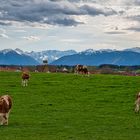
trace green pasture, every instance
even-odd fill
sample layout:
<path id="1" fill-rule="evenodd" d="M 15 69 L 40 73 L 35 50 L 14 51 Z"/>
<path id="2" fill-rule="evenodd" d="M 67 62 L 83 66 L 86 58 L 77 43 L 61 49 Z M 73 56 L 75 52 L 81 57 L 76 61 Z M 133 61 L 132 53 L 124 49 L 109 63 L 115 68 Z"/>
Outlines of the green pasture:
<path id="1" fill-rule="evenodd" d="M 9 126 L 0 126 L 0 139 L 3 140 L 140 140 L 140 114 L 134 114 L 134 104 L 136 93 L 140 91 L 140 76 L 128 76 L 106 75 L 91 75 L 90 77 L 79 75 L 72 74 L 52 73 L 31 73 L 31 77 L 28 87 L 21 87 L 21 72 L 0 72 L 0 95 L 7 94 L 11 95 L 13 99 L 13 107 L 10 115 L 9 122 Z"/>

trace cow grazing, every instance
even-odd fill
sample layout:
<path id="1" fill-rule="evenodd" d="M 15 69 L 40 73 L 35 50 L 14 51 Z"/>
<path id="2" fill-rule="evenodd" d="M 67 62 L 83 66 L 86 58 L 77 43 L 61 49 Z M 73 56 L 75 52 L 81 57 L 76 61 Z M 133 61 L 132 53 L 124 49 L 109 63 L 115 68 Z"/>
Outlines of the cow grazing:
<path id="1" fill-rule="evenodd" d="M 12 98 L 8 95 L 2 95 L 4 96 L 0 96 L 0 125 L 8 125 L 8 120 L 10 111 L 12 107 Z"/>
<path id="2" fill-rule="evenodd" d="M 25 86 L 23 87 L 28 86 L 28 81 L 30 77 L 30 76 L 27 72 L 23 72 L 22 75 L 22 86 Z"/>
<path id="3" fill-rule="evenodd" d="M 88 66 L 80 65 L 76 65 L 75 72 L 78 74 L 89 74 L 87 67 Z"/>
<path id="4" fill-rule="evenodd" d="M 140 92 L 139 92 L 136 97 L 135 106 L 135 112 L 139 112 L 140 106 Z"/>

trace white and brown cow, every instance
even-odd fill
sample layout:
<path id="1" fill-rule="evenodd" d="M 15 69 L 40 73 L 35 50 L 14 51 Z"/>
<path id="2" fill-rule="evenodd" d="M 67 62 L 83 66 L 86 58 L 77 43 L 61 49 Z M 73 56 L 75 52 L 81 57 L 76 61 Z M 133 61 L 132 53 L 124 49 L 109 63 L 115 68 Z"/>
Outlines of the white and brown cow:
<path id="1" fill-rule="evenodd" d="M 78 65 L 80 64 L 76 65 L 75 70 L 76 73 L 79 74 L 89 74 L 87 67 L 88 66 L 82 65 Z"/>
<path id="2" fill-rule="evenodd" d="M 139 112 L 140 106 L 140 92 L 136 95 L 135 108 L 135 112 Z"/>
<path id="3" fill-rule="evenodd" d="M 25 72 L 23 72 L 22 75 L 22 86 L 25 86 L 23 87 L 28 86 L 28 81 L 30 77 L 29 73 Z"/>
<path id="4" fill-rule="evenodd" d="M 0 125 L 8 125 L 8 120 L 10 111 L 12 107 L 12 98 L 8 95 L 2 95 L 4 96 L 0 96 Z"/>

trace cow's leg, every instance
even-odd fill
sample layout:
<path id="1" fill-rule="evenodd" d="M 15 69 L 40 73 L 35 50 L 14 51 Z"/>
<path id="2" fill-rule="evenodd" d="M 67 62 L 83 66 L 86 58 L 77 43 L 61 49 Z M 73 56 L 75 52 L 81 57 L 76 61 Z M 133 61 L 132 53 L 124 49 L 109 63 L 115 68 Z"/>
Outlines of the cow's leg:
<path id="1" fill-rule="evenodd" d="M 0 116 L 0 125 L 4 124 L 2 123 L 3 119 L 3 115 L 1 113 Z"/>
<path id="2" fill-rule="evenodd" d="M 3 116 L 3 125 L 8 125 L 8 113 L 5 113 Z"/>
<path id="3" fill-rule="evenodd" d="M 28 86 L 28 79 L 25 79 L 25 86 Z"/>
<path id="4" fill-rule="evenodd" d="M 22 78 L 21 85 L 24 86 L 24 80 Z"/>
<path id="5" fill-rule="evenodd" d="M 135 112 L 139 112 L 139 105 L 140 104 L 136 103 L 135 110 Z"/>
<path id="6" fill-rule="evenodd" d="M 27 81 L 26 85 L 28 86 L 28 78 Z"/>
<path id="7" fill-rule="evenodd" d="M 25 86 L 27 86 L 27 80 L 25 80 Z"/>
<path id="8" fill-rule="evenodd" d="M 25 86 L 25 81 L 26 80 L 22 79 L 22 86 Z"/>
<path id="9" fill-rule="evenodd" d="M 9 112 L 5 114 L 5 120 L 4 125 L 8 125 Z"/>
<path id="10" fill-rule="evenodd" d="M 8 113 L 2 113 L 0 116 L 0 125 L 8 125 L 8 119 L 6 114 Z"/>
<path id="11" fill-rule="evenodd" d="M 24 81 L 24 86 L 26 86 L 26 78 Z"/>

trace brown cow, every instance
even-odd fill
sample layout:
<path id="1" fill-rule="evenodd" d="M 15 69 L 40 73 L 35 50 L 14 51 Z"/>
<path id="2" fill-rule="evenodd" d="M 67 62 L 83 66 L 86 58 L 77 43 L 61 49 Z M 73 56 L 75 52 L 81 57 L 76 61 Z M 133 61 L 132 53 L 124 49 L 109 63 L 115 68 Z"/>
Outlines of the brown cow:
<path id="1" fill-rule="evenodd" d="M 135 106 L 135 112 L 139 112 L 140 106 L 140 92 L 139 92 L 136 97 Z"/>
<path id="2" fill-rule="evenodd" d="M 0 96 L 0 125 L 8 125 L 8 120 L 10 111 L 12 107 L 12 98 L 8 95 L 2 95 L 4 96 Z"/>
<path id="3" fill-rule="evenodd" d="M 25 86 L 23 87 L 28 86 L 28 81 L 30 77 L 30 76 L 27 72 L 23 72 L 22 75 L 22 86 Z"/>
<path id="4" fill-rule="evenodd" d="M 76 65 L 75 72 L 78 74 L 89 74 L 87 67 L 88 66 L 81 65 L 77 64 L 79 65 Z"/>

